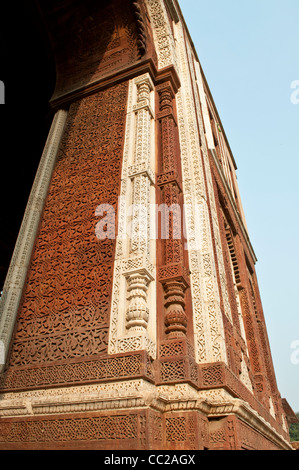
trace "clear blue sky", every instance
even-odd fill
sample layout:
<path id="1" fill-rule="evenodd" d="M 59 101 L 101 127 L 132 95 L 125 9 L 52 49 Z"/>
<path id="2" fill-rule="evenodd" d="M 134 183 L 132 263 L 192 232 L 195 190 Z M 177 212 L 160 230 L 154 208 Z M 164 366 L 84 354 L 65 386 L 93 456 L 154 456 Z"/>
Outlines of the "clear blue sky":
<path id="1" fill-rule="evenodd" d="M 238 167 L 237 174 L 250 237 L 258 259 L 256 267 L 278 385 L 282 397 L 287 399 L 295 411 L 299 411 L 299 364 L 293 364 L 291 360 L 293 342 L 299 339 L 299 302 L 298 298 L 299 240 L 298 208 L 299 198 L 299 106 L 291 103 L 291 83 L 299 78 L 299 0 L 253 0 L 249 2 L 237 0 L 179 0 L 180 5 L 209 85 Z"/>

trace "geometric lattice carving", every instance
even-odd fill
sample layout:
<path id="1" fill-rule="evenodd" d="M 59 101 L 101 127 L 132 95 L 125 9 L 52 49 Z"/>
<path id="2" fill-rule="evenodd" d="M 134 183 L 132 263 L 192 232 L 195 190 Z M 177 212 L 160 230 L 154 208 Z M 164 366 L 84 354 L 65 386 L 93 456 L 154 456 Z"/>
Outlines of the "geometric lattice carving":
<path id="1" fill-rule="evenodd" d="M 162 362 L 161 365 L 161 377 L 163 381 L 167 381 L 167 382 L 180 380 L 184 380 L 186 375 L 185 370 L 185 362 L 182 358 L 182 360 L 174 361 L 174 360 L 167 362 Z"/>
<path id="2" fill-rule="evenodd" d="M 160 369 L 160 379 L 163 383 L 176 382 L 186 382 L 190 381 L 194 384 L 198 384 L 198 366 L 195 361 L 194 356 L 194 348 L 184 337 L 176 340 L 166 340 L 162 342 L 159 349 Z"/>
<path id="3" fill-rule="evenodd" d="M 0 442 L 48 442 L 53 443 L 71 441 L 110 440 L 137 439 L 137 429 L 138 415 L 120 415 L 118 416 L 99 416 L 95 417 L 67 418 L 39 420 L 27 420 L 16 422 L 4 423 L 0 423 Z"/>
<path id="4" fill-rule="evenodd" d="M 166 440 L 169 441 L 178 442 L 182 441 L 182 442 L 186 441 L 187 437 L 186 424 L 186 418 L 184 417 L 179 417 L 175 418 L 166 418 Z"/>
<path id="5" fill-rule="evenodd" d="M 225 431 L 221 430 L 219 430 L 210 433 L 210 439 L 212 443 L 216 443 L 225 442 L 226 440 L 226 436 Z"/>
<path id="6" fill-rule="evenodd" d="M 25 368 L 9 368 L 7 372 L 0 376 L 0 389 L 5 390 L 14 390 L 36 388 L 79 383 L 98 382 L 114 379 L 122 379 L 141 376 L 146 376 L 148 380 L 153 380 L 153 374 L 150 361 L 145 352 L 114 357 L 104 357 L 100 359 L 96 358 L 89 361 L 72 362 L 57 364 L 49 364 L 45 367 Z"/>
<path id="7" fill-rule="evenodd" d="M 166 342 L 161 345 L 160 350 L 160 356 L 161 358 L 169 356 L 173 356 L 182 355 L 184 354 L 184 345 L 182 341 L 177 341 L 173 342 Z"/>
<path id="8" fill-rule="evenodd" d="M 223 364 L 218 364 L 220 365 L 211 365 L 208 367 L 203 367 L 201 368 L 202 374 L 202 382 L 204 386 L 212 386 L 218 384 L 216 385 L 223 383 L 224 377 L 223 368 Z"/>

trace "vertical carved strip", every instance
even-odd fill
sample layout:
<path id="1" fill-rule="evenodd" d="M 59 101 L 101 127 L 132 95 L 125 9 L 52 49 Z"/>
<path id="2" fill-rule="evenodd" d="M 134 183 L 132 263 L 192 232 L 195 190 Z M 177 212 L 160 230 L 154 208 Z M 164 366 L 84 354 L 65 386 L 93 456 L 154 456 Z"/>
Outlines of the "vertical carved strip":
<path id="1" fill-rule="evenodd" d="M 174 92 L 169 82 L 167 82 L 157 87 L 157 91 L 159 95 L 159 111 L 158 118 L 160 123 L 161 135 L 161 145 L 160 164 L 162 171 L 159 176 L 159 184 L 161 191 L 161 200 L 169 215 L 169 220 L 164 216 L 164 224 L 169 222 L 169 230 L 163 245 L 163 260 L 166 268 L 170 265 L 184 265 L 183 249 L 182 212 L 182 207 L 180 195 L 181 191 L 178 176 L 178 160 L 175 129 L 176 125 L 174 114 L 173 104 Z M 185 291 L 188 286 L 187 280 L 183 277 L 173 278 L 170 274 L 167 280 L 167 273 L 163 283 L 165 302 L 165 318 L 166 334 L 168 338 L 186 335 L 187 317 L 185 311 Z"/>
<path id="2" fill-rule="evenodd" d="M 145 23 L 142 13 L 142 11 L 138 2 L 138 1 L 131 0 L 132 4 L 133 12 L 136 19 L 137 39 L 137 45 L 139 53 L 138 58 L 139 59 L 140 59 L 145 55 L 147 48 L 147 35 Z"/>
<path id="3" fill-rule="evenodd" d="M 54 117 L 52 125 L 40 162 L 28 202 L 13 255 L 0 302 L 0 339 L 3 343 L 7 352 L 11 338 L 21 298 L 29 264 L 38 228 L 44 204 L 47 194 L 57 155 L 64 129 L 68 113 L 63 110 L 59 110 Z"/>
<path id="4" fill-rule="evenodd" d="M 157 116 L 159 123 L 159 144 L 160 148 L 159 161 L 158 189 L 162 208 L 161 229 L 162 240 L 157 241 L 160 254 L 159 280 L 162 285 L 162 290 L 164 298 L 164 308 L 161 313 L 164 314 L 163 339 L 160 344 L 159 352 L 160 366 L 160 379 L 162 383 L 175 381 L 182 382 L 190 381 L 196 384 L 198 379 L 197 370 L 194 359 L 194 350 L 191 338 L 191 332 L 192 326 L 189 322 L 190 314 L 190 305 L 187 305 L 187 291 L 189 287 L 189 270 L 185 263 L 183 223 L 183 201 L 180 178 L 181 171 L 177 127 L 175 116 L 175 93 L 171 83 L 166 81 L 156 88 L 159 98 L 159 112 Z"/>
<path id="5" fill-rule="evenodd" d="M 152 200 L 152 186 L 155 180 L 154 171 L 155 153 L 152 145 L 153 123 L 154 114 L 151 103 L 152 92 L 154 87 L 149 74 L 145 74 L 131 81 L 127 120 L 126 136 L 121 195 L 123 199 L 120 209 L 120 231 L 118 235 L 117 248 L 118 259 L 116 261 L 114 279 L 114 290 L 111 317 L 109 352 L 115 353 L 146 349 L 153 358 L 156 354 L 155 347 L 155 303 L 153 297 L 154 286 L 152 284 L 155 278 L 155 260 L 152 254 L 150 239 L 150 207 Z"/>
<path id="6" fill-rule="evenodd" d="M 216 263 L 214 252 L 208 201 L 209 196 L 206 189 L 205 176 L 205 170 L 202 158 L 202 151 L 205 152 L 204 144 L 205 140 L 202 122 L 199 120 L 200 136 L 198 130 L 197 114 L 194 105 L 194 99 L 187 53 L 185 46 L 185 38 L 182 25 L 180 23 L 175 26 L 175 34 L 177 41 L 177 49 L 181 73 L 180 77 L 182 85 L 177 95 L 178 118 L 182 168 L 182 182 L 183 186 L 186 218 L 186 233 L 188 238 L 191 290 L 193 309 L 196 361 L 200 363 L 222 361 L 227 363 L 227 354 L 225 344 L 224 329 L 221 308 L 221 301 L 219 288 L 217 280 Z"/>
<path id="7" fill-rule="evenodd" d="M 162 3 L 160 0 L 145 0 L 148 10 L 153 30 L 155 42 L 158 58 L 159 68 L 163 68 L 167 66 L 172 65 L 178 70 L 178 65 L 176 53 L 174 40 L 170 25 L 168 20 L 166 8 L 163 1 Z"/>
<path id="8" fill-rule="evenodd" d="M 129 170 L 129 176 L 132 182 L 133 190 L 132 204 L 133 212 L 133 216 L 132 229 L 130 243 L 130 257 L 135 256 L 142 257 L 145 263 L 146 258 L 149 254 L 149 223 L 150 188 L 152 183 L 150 164 L 150 134 L 151 121 L 153 114 L 150 104 L 150 94 L 153 89 L 153 85 L 148 75 L 144 75 L 135 79 L 135 84 L 137 88 L 137 103 L 134 107 L 136 118 L 135 145 L 134 164 Z M 132 271 L 126 274 L 129 305 L 127 312 L 127 322 L 126 327 L 128 330 L 142 333 L 142 328 L 147 329 L 149 315 L 149 311 L 147 307 L 147 291 L 152 278 L 150 274 L 143 265 L 138 271 Z"/>

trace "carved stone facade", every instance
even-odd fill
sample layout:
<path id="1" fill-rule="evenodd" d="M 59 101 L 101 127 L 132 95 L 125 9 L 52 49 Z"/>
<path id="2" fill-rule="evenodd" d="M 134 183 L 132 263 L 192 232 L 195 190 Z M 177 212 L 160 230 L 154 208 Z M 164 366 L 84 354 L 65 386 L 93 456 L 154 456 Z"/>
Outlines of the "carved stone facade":
<path id="1" fill-rule="evenodd" d="M 173 0 L 133 0 L 77 1 L 56 0 L 37 3 L 42 25 L 46 28 L 54 51 L 57 73 L 56 87 L 50 103 L 53 111 L 53 123 L 38 170 L 0 302 L 1 340 L 5 347 L 5 361 L 0 376 L 0 449 L 118 449 L 122 450 L 291 449 L 285 416 L 276 382 L 255 271 L 256 258 L 249 239 L 236 181 L 234 160 L 177 1 Z"/>

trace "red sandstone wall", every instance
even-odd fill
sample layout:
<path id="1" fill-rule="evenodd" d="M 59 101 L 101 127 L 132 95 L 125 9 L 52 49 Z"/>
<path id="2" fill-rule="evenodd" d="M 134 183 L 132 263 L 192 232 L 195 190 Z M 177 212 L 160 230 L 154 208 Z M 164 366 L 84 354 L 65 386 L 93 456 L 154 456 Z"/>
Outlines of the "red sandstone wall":
<path id="1" fill-rule="evenodd" d="M 107 347 L 115 244 L 114 240 L 98 241 L 95 235 L 95 208 L 102 203 L 113 205 L 117 213 L 117 200 L 119 196 L 127 97 L 127 80 L 72 102 L 64 138 L 60 149 L 30 267 L 16 326 L 7 372 L 0 380 L 4 390 L 22 390 L 26 389 L 143 377 L 152 382 L 163 383 L 191 382 L 200 389 L 226 388 L 235 396 L 242 398 L 269 420 L 274 427 L 279 427 L 256 398 L 263 399 L 270 386 L 276 394 L 272 365 L 260 365 L 259 358 L 269 352 L 265 337 L 259 341 L 252 307 L 247 290 L 241 297 L 252 367 L 258 388 L 255 398 L 238 380 L 241 344 L 237 314 L 232 296 L 234 327 L 225 322 L 226 339 L 229 346 L 229 370 L 222 364 L 208 364 L 199 367 L 194 361 L 192 343 L 165 336 L 164 311 L 162 307 L 159 328 L 160 342 L 159 359 L 154 368 L 145 352 L 107 357 Z M 161 413 L 148 409 L 85 413 L 66 415 L 2 419 L 0 433 L 1 448 L 51 448 L 55 442 L 55 448 L 147 449 L 219 449 L 276 448 L 273 444 L 233 416 L 210 422 L 198 412 Z M 64 17 L 64 26 L 56 46 L 58 77 L 55 98 L 96 81 L 108 73 L 115 74 L 138 59 L 142 50 L 136 19 L 139 13 L 120 0 L 104 2 L 105 16 L 94 10 L 94 16 L 87 16 L 83 5 L 84 30 L 89 32 L 85 38 L 80 37 L 80 13 L 74 18 L 72 27 L 67 31 L 69 17 Z M 158 142 L 161 161 L 159 191 L 164 192 L 164 201 L 175 201 L 179 196 L 179 152 L 173 108 L 175 102 L 164 96 L 171 88 L 159 77 L 160 93 L 168 103 L 168 110 L 159 109 L 161 148 Z M 160 303 L 164 303 L 167 284 L 179 288 L 179 303 L 186 303 L 186 314 L 177 308 L 178 298 L 172 300 L 177 314 L 166 320 L 182 330 L 187 323 L 188 338 L 192 338 L 191 298 L 184 297 L 186 271 L 180 245 L 172 240 L 165 251 L 160 246 Z M 211 166 L 215 180 L 215 194 L 219 193 L 218 208 L 223 203 L 233 222 L 234 215 L 225 198 L 225 192 L 211 158 Z M 247 287 L 244 260 L 245 243 L 240 240 L 239 252 L 243 255 L 242 279 Z M 55 42 L 55 16 L 49 22 Z M 270 385 L 260 376 L 267 370 L 270 376 Z M 224 247 L 227 274 L 229 279 L 228 254 Z M 225 235 L 222 225 L 222 243 L 225 248 Z M 99 51 L 101 58 L 100 64 L 94 58 Z M 95 29 L 92 20 L 101 25 Z M 115 22 L 119 27 L 115 30 L 111 27 Z M 221 210 L 217 214 L 221 222 Z"/>
<path id="2" fill-rule="evenodd" d="M 278 450 L 277 446 L 272 442 L 234 416 L 210 421 L 200 413 L 192 411 L 161 414 L 152 410 L 141 410 L 131 411 L 120 410 L 116 411 L 63 415 L 55 416 L 4 420 L 0 421 L 0 445 L 2 450 L 16 449 L 23 450 L 36 450 L 45 449 L 68 450 L 72 449 L 79 450 L 97 449 L 102 450 L 178 450 Z"/>
<path id="3" fill-rule="evenodd" d="M 9 365 L 10 367 L 31 366 L 92 356 L 107 352 L 109 317 L 113 272 L 115 240 L 98 241 L 95 234 L 95 225 L 99 219 L 95 217 L 95 210 L 99 204 L 111 204 L 116 210 L 120 186 L 121 170 L 127 94 L 127 83 L 122 83 L 95 94 L 71 105 L 65 135 L 60 149 L 30 267 L 22 304 L 19 312 Z"/>

